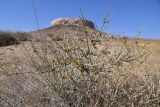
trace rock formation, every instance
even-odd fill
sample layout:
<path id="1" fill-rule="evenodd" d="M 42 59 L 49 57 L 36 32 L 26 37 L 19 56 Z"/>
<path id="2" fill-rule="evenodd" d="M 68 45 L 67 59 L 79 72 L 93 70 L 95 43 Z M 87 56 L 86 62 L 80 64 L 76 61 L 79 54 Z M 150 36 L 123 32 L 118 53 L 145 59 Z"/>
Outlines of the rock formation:
<path id="1" fill-rule="evenodd" d="M 60 18 L 56 19 L 51 22 L 51 26 L 62 25 L 71 25 L 84 26 L 91 28 L 94 28 L 95 29 L 94 23 L 92 21 L 80 19 L 81 18 Z"/>

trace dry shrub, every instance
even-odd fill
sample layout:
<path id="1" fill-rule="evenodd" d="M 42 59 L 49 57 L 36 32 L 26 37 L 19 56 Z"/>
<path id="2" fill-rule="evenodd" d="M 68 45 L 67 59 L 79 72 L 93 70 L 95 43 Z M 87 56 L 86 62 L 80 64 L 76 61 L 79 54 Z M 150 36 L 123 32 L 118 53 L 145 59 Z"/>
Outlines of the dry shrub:
<path id="1" fill-rule="evenodd" d="M 58 36 L 55 37 L 51 40 L 56 41 L 63 41 L 63 38 Z"/>
<path id="2" fill-rule="evenodd" d="M 145 50 L 138 48 L 140 47 L 136 44 L 136 40 L 132 40 L 124 39 L 119 42 L 113 38 L 109 37 L 104 39 L 100 32 L 94 33 L 90 31 L 86 28 L 84 28 L 86 42 L 84 43 L 75 39 L 76 40 L 62 41 L 56 41 L 52 38 L 53 41 L 46 42 L 38 44 L 39 45 L 32 43 L 32 47 L 34 51 L 34 54 L 30 54 L 26 48 L 26 56 L 28 60 L 24 61 L 23 59 L 15 63 L 15 57 L 13 63 L 9 62 L 12 67 L 3 66 L 3 71 L 7 78 L 3 83 L 1 88 L 0 95 L 0 104 L 3 106 L 26 106 L 51 107 L 55 106 L 74 107 L 105 107 L 109 106 L 113 107 L 126 106 L 137 106 L 141 107 L 146 106 L 155 106 L 155 107 L 160 105 L 160 75 L 159 68 L 153 69 L 147 68 L 147 59 L 149 55 Z M 13 70 L 14 72 L 12 75 L 10 74 Z M 52 37 L 51 34 L 48 35 Z"/>
<path id="3" fill-rule="evenodd" d="M 47 86 L 53 95 L 54 106 L 73 106 L 78 107 L 84 106 L 88 107 L 117 106 L 158 106 L 160 103 L 160 86 L 159 79 L 160 75 L 159 72 L 152 70 L 152 73 L 146 69 L 147 67 L 147 59 L 149 55 L 146 51 L 139 48 L 135 40 L 130 41 L 125 39 L 121 41 L 121 45 L 116 43 L 115 39 L 111 38 L 105 39 L 101 39 L 104 37 L 97 37 L 97 40 L 92 40 L 92 32 L 88 32 L 88 30 L 84 28 L 86 36 L 86 42 L 82 46 L 82 42 L 75 40 L 69 42 L 58 42 L 53 40 L 53 42 L 41 44 L 42 49 L 37 49 L 35 44 L 32 49 L 35 49 L 35 56 L 31 57 L 29 66 L 35 70 L 39 74 L 44 76 L 45 80 L 47 80 Z"/>
<path id="4" fill-rule="evenodd" d="M 16 32 L 4 31 L 0 31 L 0 48 L 2 46 L 6 46 L 18 44 L 22 41 L 27 41 L 27 39 L 29 35 L 30 34 L 28 34 L 24 32 Z"/>

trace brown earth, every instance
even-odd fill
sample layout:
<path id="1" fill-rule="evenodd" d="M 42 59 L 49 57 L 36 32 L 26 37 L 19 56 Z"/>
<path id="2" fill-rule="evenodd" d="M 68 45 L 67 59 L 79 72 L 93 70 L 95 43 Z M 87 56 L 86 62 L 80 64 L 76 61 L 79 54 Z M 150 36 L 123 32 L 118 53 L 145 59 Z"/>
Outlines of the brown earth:
<path id="1" fill-rule="evenodd" d="M 0 62 L 10 59 L 10 57 L 15 55 L 15 54 L 19 56 L 23 56 L 24 51 L 23 48 L 24 46 L 30 50 L 31 52 L 32 50 L 32 48 L 30 44 L 30 41 L 33 41 L 34 43 L 38 43 L 46 41 L 50 41 L 52 36 L 52 38 L 53 40 L 58 41 L 69 41 L 75 39 L 79 39 L 77 40 L 81 41 L 82 45 L 86 43 L 86 39 L 84 29 L 82 26 L 70 25 L 58 25 L 56 26 L 47 28 L 37 31 L 26 33 L 23 39 L 20 40 L 21 44 L 12 45 L 14 44 L 12 43 L 18 43 L 19 41 L 17 42 L 13 40 L 14 36 L 16 36 L 16 38 L 23 36 L 24 34 L 22 35 L 18 35 L 12 34 L 6 37 L 0 35 L 0 41 L 5 41 L 7 40 L 7 42 L 11 40 L 11 44 L 7 44 L 6 47 L 0 47 L 0 55 L 1 59 Z M 139 47 L 144 49 L 149 53 L 150 53 L 149 59 L 148 59 L 150 64 L 148 65 L 153 65 L 159 63 L 160 63 L 160 41 L 158 40 L 153 40 L 139 39 L 137 43 Z M 123 38 L 119 37 L 115 37 L 112 35 L 103 33 L 101 37 L 102 38 L 105 40 L 106 39 L 109 37 L 112 37 L 117 47 L 122 46 L 123 42 Z M 88 31 L 95 35 L 98 34 L 98 30 L 88 28 Z M 135 39 L 126 39 L 129 41 L 133 41 Z M 94 36 L 92 38 L 93 40 L 97 38 Z M 1 42 L 0 43 L 1 46 L 5 46 L 5 44 L 1 45 Z M 7 46 L 10 45 L 12 46 Z M 51 36 L 48 36 L 49 35 Z"/>
<path id="2" fill-rule="evenodd" d="M 43 91 L 37 89 L 42 89 L 44 88 L 42 83 L 36 78 L 36 79 L 32 80 L 32 76 L 35 75 L 27 74 L 18 77 L 16 72 L 19 72 L 17 68 L 22 69 L 24 69 L 25 72 L 29 72 L 31 68 L 28 68 L 26 62 L 30 59 L 30 55 L 34 57 L 36 53 L 34 47 L 35 45 L 36 50 L 40 50 L 42 49 L 44 44 L 51 43 L 54 41 L 56 41 L 61 44 L 65 42 L 67 42 L 71 47 L 73 42 L 70 41 L 74 41 L 82 46 L 86 47 L 87 42 L 85 33 L 91 34 L 90 39 L 93 41 L 99 39 L 100 39 L 106 42 L 109 38 L 112 42 L 111 48 L 116 48 L 119 52 L 125 41 L 130 42 L 135 42 L 140 50 L 140 51 L 143 50 L 149 53 L 149 58 L 147 60 L 147 65 L 150 69 L 154 68 L 159 67 L 160 63 L 160 41 L 158 40 L 153 40 L 137 39 L 139 40 L 131 39 L 127 38 L 117 37 L 113 35 L 104 33 L 101 34 L 98 30 L 90 28 L 87 28 L 84 32 L 84 27 L 82 26 L 70 25 L 58 25 L 51 27 L 37 31 L 35 31 L 27 33 L 8 33 L 9 36 L 5 37 L 6 36 L 0 34 L 0 41 L 9 41 L 5 38 L 9 38 L 14 41 L 17 41 L 15 45 L 11 44 L 7 42 L 0 47 L 0 66 L 4 66 L 6 70 L 3 71 L 3 67 L 0 70 L 0 104 L 4 102 L 1 99 L 1 95 L 3 99 L 8 99 L 12 104 L 12 99 L 14 99 L 14 95 L 19 97 L 19 95 L 21 99 L 21 96 L 26 96 L 24 103 L 30 105 L 27 107 L 32 107 L 35 103 L 39 104 L 38 100 L 39 101 L 45 101 L 41 99 L 38 99 L 37 100 L 37 96 L 41 96 L 39 98 L 44 98 L 45 93 L 43 93 L 44 89 Z M 22 87 L 18 88 L 19 84 L 21 85 L 19 86 L 24 86 L 25 88 L 21 90 L 18 90 Z M 52 47 L 57 47 L 57 45 L 53 43 Z M 101 49 L 102 45 L 98 45 L 98 49 Z M 100 37 L 95 36 L 100 34 Z M 42 95 L 38 94 L 42 92 Z M 16 66 L 14 65 L 18 65 L 18 67 Z M 19 101 L 18 99 L 15 100 Z M 17 64 L 12 64 L 15 63 Z"/>

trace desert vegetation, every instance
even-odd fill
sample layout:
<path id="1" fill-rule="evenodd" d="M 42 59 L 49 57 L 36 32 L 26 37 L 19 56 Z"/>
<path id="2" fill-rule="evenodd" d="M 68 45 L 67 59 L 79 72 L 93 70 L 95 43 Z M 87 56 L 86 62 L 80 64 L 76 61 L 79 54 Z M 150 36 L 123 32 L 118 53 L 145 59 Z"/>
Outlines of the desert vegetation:
<path id="1" fill-rule="evenodd" d="M 83 27 L 83 33 L 85 36 L 85 38 L 78 39 L 81 32 L 77 32 L 74 38 L 70 39 L 69 40 L 65 38 L 61 39 L 55 39 L 51 33 L 47 33 L 47 36 L 51 39 L 48 41 L 34 42 L 30 42 L 32 48 L 32 52 L 24 45 L 20 45 L 23 50 L 24 57 L 20 57 L 12 56 L 10 62 L 3 62 L 1 65 L 1 71 L 2 73 L 0 85 L 1 85 L 0 92 L 0 106 L 5 107 L 21 107 L 25 106 L 36 107 L 62 107 L 109 107 L 107 106 L 116 107 L 122 106 L 131 107 L 138 107 L 149 106 L 158 107 L 160 104 L 160 74 L 159 70 L 158 65 L 153 67 L 152 68 L 148 67 L 148 60 L 150 53 L 143 48 L 138 45 L 139 39 L 117 38 L 110 36 L 102 35 L 101 30 L 98 32 L 93 31 L 86 27 Z"/>
<path id="2" fill-rule="evenodd" d="M 13 45 L 21 43 L 19 42 L 21 41 L 26 41 L 28 36 L 28 34 L 24 32 L 18 32 L 4 31 L 0 31 L 0 47 L 5 46 Z"/>
<path id="3" fill-rule="evenodd" d="M 146 49 L 144 44 L 139 45 L 141 39 L 137 38 L 132 39 L 125 37 L 116 37 L 113 35 L 109 35 L 103 32 L 104 29 L 110 21 L 107 13 L 102 26 L 99 30 L 92 29 L 84 26 L 58 25 L 46 29 L 28 33 L 18 32 L 17 33 L 5 32 L 0 32 L 0 45 L 4 46 L 13 44 L 12 42 L 8 42 L 8 38 L 14 41 L 15 44 L 20 42 L 21 56 L 17 56 L 16 52 L 9 56 L 9 60 L 1 61 L 0 64 L 0 106 L 5 107 L 151 107 L 158 107 L 160 104 L 160 71 L 159 64 L 151 66 L 148 66 L 150 62 L 150 52 Z M 63 27 L 67 30 L 60 31 Z M 85 20 L 83 14 L 81 19 Z M 29 48 L 25 45 L 29 43 Z M 52 33 L 48 31 L 52 29 Z M 7 40 L 7 42 L 3 42 Z"/>

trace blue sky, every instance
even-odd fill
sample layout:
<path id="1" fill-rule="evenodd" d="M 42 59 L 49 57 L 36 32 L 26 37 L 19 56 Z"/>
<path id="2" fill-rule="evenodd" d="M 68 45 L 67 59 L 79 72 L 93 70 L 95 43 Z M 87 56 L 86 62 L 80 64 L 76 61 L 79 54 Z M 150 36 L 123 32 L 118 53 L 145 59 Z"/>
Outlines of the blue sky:
<path id="1" fill-rule="evenodd" d="M 129 35 L 133 37 L 139 32 L 142 32 L 142 37 L 147 38 L 154 38 L 160 39 L 160 0 L 35 0 L 36 7 L 39 21 L 40 28 L 44 28 L 50 26 L 51 21 L 56 18 L 63 17 L 79 17 L 80 15 L 80 11 L 79 7 L 81 7 L 87 19 L 93 20 L 97 25 L 99 28 L 101 25 L 104 17 L 106 13 L 107 9 L 111 8 L 111 15 L 113 15 L 112 19 L 110 23 L 106 29 L 107 32 L 115 33 L 116 34 Z M 32 0 L 1 0 L 0 3 L 0 29 L 2 30 L 21 31 L 32 31 L 36 29 L 36 24 L 35 17 L 32 4 Z"/>

